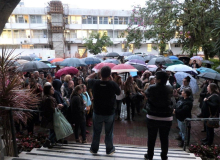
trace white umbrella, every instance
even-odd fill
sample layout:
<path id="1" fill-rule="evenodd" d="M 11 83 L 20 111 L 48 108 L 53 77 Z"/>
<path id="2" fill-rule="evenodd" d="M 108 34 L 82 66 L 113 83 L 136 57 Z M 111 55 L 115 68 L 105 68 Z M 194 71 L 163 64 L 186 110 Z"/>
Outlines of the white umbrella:
<path id="1" fill-rule="evenodd" d="M 193 95 L 194 94 L 198 92 L 199 90 L 199 88 L 197 84 L 197 80 L 190 75 L 190 74 L 183 72 L 176 72 L 178 73 L 174 73 L 176 74 L 174 75 L 178 84 L 182 85 L 184 83 L 181 81 L 184 81 L 182 80 L 188 76 L 192 79 L 190 79 L 190 84 L 189 84 L 192 90 Z"/>
<path id="2" fill-rule="evenodd" d="M 166 68 L 166 71 L 179 72 L 192 72 L 196 74 L 198 74 L 197 71 L 186 65 L 180 64 L 176 64 L 178 65 L 173 65 Z"/>

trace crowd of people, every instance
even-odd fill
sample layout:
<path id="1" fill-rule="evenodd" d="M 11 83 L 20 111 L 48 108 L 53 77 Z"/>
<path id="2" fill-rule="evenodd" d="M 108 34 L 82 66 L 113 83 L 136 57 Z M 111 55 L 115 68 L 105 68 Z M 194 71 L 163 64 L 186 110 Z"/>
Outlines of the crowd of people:
<path id="1" fill-rule="evenodd" d="M 94 154 L 98 152 L 101 132 L 103 123 L 105 123 L 105 134 L 106 154 L 112 154 L 116 151 L 113 142 L 113 131 L 114 121 L 122 121 L 121 112 L 122 103 L 126 105 L 127 110 L 126 121 L 135 121 L 136 117 L 140 115 L 144 108 L 147 112 L 146 116 L 148 132 L 148 152 L 144 155 L 146 159 L 153 159 L 155 143 L 158 131 L 160 136 L 162 153 L 161 154 L 162 160 L 167 159 L 169 141 L 168 136 L 172 125 L 172 121 L 177 120 L 179 131 L 179 136 L 175 138 L 180 141 L 178 146 L 182 147 L 185 137 L 185 126 L 184 119 L 192 117 L 192 112 L 194 97 L 190 85 L 190 77 L 185 77 L 181 86 L 176 82 L 175 75 L 171 72 L 160 69 L 155 72 L 146 71 L 144 72 L 138 72 L 136 76 L 129 75 L 125 80 L 124 75 L 116 73 L 111 73 L 111 69 L 107 66 L 103 67 L 98 73 L 93 72 L 91 67 L 79 67 L 79 72 L 75 75 L 63 75 L 57 79 L 54 74 L 59 68 L 52 72 L 44 71 L 36 71 L 29 73 L 20 74 L 20 78 L 23 85 L 23 89 L 29 89 L 38 97 L 39 101 L 38 109 L 43 112 L 38 115 L 34 114 L 32 119 L 28 119 L 27 127 L 20 122 L 15 124 L 17 132 L 21 132 L 20 127 L 27 128 L 28 133 L 33 133 L 35 124 L 40 124 L 41 126 L 50 130 L 49 136 L 43 147 L 51 147 L 57 142 L 53 124 L 53 114 L 56 108 L 60 109 L 63 114 L 74 128 L 75 141 L 79 143 L 87 143 L 86 134 L 89 134 L 87 127 L 93 127 L 93 137 L 90 152 Z M 218 83 L 210 79 L 205 81 L 201 87 L 202 89 L 199 100 L 200 104 L 201 112 L 198 117 L 208 118 L 213 115 L 219 115 L 219 90 Z M 202 143 L 206 145 L 212 145 L 214 138 L 214 129 L 206 125 L 204 121 L 204 130 L 207 134 L 206 138 L 202 139 Z M 81 130 L 82 139 L 80 139 L 79 130 Z M 196 68 L 196 62 L 191 65 Z"/>

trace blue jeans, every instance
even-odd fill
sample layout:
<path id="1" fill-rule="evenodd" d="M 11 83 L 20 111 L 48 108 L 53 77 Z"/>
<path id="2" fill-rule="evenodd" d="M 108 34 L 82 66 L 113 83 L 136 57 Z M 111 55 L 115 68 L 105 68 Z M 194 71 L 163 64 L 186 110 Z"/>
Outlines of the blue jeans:
<path id="1" fill-rule="evenodd" d="M 113 132 L 114 120 L 115 114 L 107 116 L 99 115 L 93 113 L 93 138 L 90 150 L 91 150 L 96 153 L 99 149 L 100 137 L 102 129 L 103 123 L 104 121 L 105 127 L 105 138 L 106 152 L 107 154 L 111 152 L 114 148 L 113 143 Z"/>
<path id="2" fill-rule="evenodd" d="M 177 119 L 179 129 L 180 129 L 179 135 L 181 136 L 183 141 L 184 141 L 185 138 L 184 133 L 185 135 L 185 130 L 186 124 L 184 122 L 180 121 Z"/>

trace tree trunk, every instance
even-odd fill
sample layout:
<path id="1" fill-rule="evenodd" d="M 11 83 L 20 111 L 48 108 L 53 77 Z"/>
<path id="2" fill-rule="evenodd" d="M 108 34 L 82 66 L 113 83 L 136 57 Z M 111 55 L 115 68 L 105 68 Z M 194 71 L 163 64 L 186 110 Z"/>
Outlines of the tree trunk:
<path id="1" fill-rule="evenodd" d="M 20 1 L 21 0 L 0 0 L 0 16 L 1 14 L 0 19 L 0 36 L 2 32 L 6 23 L 7 23 L 8 19 L 13 11 L 14 9 Z"/>
<path id="2" fill-rule="evenodd" d="M 208 52 L 205 48 L 204 51 L 205 60 L 208 60 Z"/>

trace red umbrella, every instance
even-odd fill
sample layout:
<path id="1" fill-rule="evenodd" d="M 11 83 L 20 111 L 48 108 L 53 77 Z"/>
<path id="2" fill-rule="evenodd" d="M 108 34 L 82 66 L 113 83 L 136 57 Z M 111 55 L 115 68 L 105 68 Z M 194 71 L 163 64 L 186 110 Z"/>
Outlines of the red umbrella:
<path id="1" fill-rule="evenodd" d="M 61 58 L 56 58 L 51 61 L 49 62 L 52 63 L 57 62 L 61 62 L 65 59 Z"/>
<path id="2" fill-rule="evenodd" d="M 113 63 L 100 63 L 96 65 L 93 69 L 95 71 L 99 71 L 102 67 L 106 66 L 110 66 L 108 67 L 112 68 L 117 65 Z"/>
<path id="3" fill-rule="evenodd" d="M 77 69 L 74 67 L 66 67 L 64 68 L 63 68 L 57 71 L 55 75 L 56 78 L 60 78 L 62 75 L 69 74 L 77 74 L 78 73 L 78 69 Z"/>
<path id="4" fill-rule="evenodd" d="M 125 72 L 137 72 L 138 70 L 132 66 L 128 64 L 120 64 L 118 65 L 113 67 L 111 71 L 114 72 L 122 72 L 120 73 Z"/>

